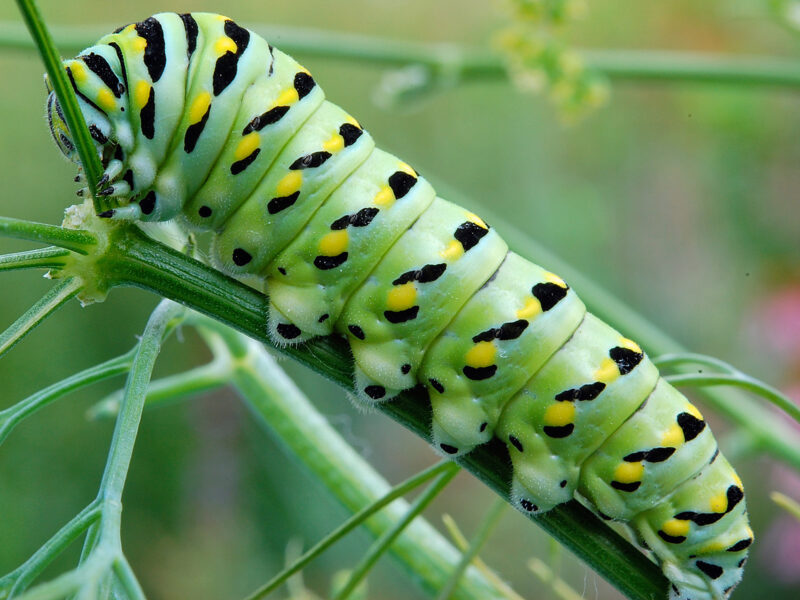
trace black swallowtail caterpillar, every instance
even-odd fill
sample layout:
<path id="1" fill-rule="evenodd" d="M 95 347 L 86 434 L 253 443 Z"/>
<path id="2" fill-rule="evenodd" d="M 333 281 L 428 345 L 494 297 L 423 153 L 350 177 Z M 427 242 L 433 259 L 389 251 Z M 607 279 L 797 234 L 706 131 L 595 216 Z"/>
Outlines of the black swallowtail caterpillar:
<path id="1" fill-rule="evenodd" d="M 752 539 L 740 479 L 720 451 L 700 412 L 662 378 L 638 345 L 589 314 L 573 290 L 558 277 L 508 250 L 500 236 L 477 216 L 436 196 L 432 186 L 407 164 L 374 146 L 373 140 L 355 119 L 327 100 L 308 71 L 260 37 L 220 15 L 164 13 L 118 29 L 64 64 L 105 168 L 100 194 L 117 198 L 119 207 L 101 216 L 156 221 L 178 218 L 191 229 L 214 231 L 213 257 L 219 267 L 234 275 L 256 275 L 263 279 L 270 294 L 269 335 L 280 344 L 295 344 L 312 337 L 337 333 L 348 337 L 355 360 L 355 385 L 360 401 L 378 403 L 420 383 L 427 387 L 433 411 L 432 433 L 436 448 L 447 455 L 460 455 L 496 436 L 507 443 L 513 466 L 512 501 L 521 511 L 541 513 L 580 494 L 602 517 L 627 523 L 671 580 L 671 599 L 718 600 L 727 597 L 740 579 Z M 48 97 L 48 117 L 52 134 L 63 153 L 77 162 L 77 154 L 55 94 Z"/>

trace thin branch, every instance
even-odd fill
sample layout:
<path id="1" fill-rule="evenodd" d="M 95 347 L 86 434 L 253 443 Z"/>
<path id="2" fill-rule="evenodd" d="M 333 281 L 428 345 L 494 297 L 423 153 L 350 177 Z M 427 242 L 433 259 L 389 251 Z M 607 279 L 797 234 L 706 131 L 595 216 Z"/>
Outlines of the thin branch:
<path id="1" fill-rule="evenodd" d="M 47 70 L 50 82 L 56 94 L 85 171 L 89 188 L 95 204 L 95 211 L 99 213 L 106 207 L 98 200 L 96 185 L 102 175 L 103 171 L 94 142 L 90 134 L 74 92 L 69 82 L 58 51 L 34 0 L 17 0 L 17 5 L 20 11 Z"/>
<path id="2" fill-rule="evenodd" d="M 93 502 L 85 508 L 43 545 L 24 563 L 14 571 L 0 579 L 0 598 L 14 597 L 22 592 L 43 572 L 46 567 L 72 543 L 93 523 L 101 516 L 98 502 Z"/>
<path id="3" fill-rule="evenodd" d="M 800 407 L 774 387 L 741 373 L 731 374 L 689 374 L 672 375 L 665 377 L 668 382 L 677 387 L 707 387 L 724 385 L 738 387 L 752 392 L 765 399 L 779 408 L 800 424 Z"/>
<path id="4" fill-rule="evenodd" d="M 22 420 L 65 395 L 71 392 L 102 380 L 127 372 L 130 367 L 135 348 L 128 352 L 110 360 L 82 371 L 37 392 L 14 405 L 0 412 L 0 445 L 9 434 Z"/>
<path id="5" fill-rule="evenodd" d="M 97 245 L 97 239 L 91 232 L 80 230 L 69 229 L 61 227 L 6 217 L 0 217 L 0 236 L 27 240 L 51 244 L 84 255 L 88 254 L 88 247 Z"/>
<path id="6" fill-rule="evenodd" d="M 443 461 L 418 473 L 396 486 L 389 492 L 371 504 L 365 507 L 352 516 L 301 556 L 294 561 L 260 588 L 248 596 L 245 600 L 257 600 L 265 597 L 272 591 L 276 589 L 296 573 L 300 571 L 328 548 L 362 523 L 368 518 L 396 499 L 401 497 L 428 480 L 441 474 L 450 468 L 448 461 Z"/>
<path id="7" fill-rule="evenodd" d="M 800 522 L 800 503 L 792 498 L 779 492 L 773 491 L 770 495 L 770 499 L 790 514 Z"/>
<path id="8" fill-rule="evenodd" d="M 0 271 L 7 271 L 40 268 L 59 268 L 64 266 L 65 262 L 64 258 L 71 254 L 68 250 L 56 247 L 50 247 L 39 249 L 3 255 L 0 256 Z"/>
<path id="9" fill-rule="evenodd" d="M 251 25 L 252 29 L 288 53 L 306 57 L 344 60 L 386 67 L 400 67 L 420 65 L 430 70 L 434 76 L 443 76 L 460 81 L 504 80 L 508 78 L 505 60 L 500 54 L 489 49 L 446 43 L 414 42 L 288 26 Z M 701 83 L 800 88 L 800 65 L 797 61 L 775 57 L 718 55 L 694 52 L 578 49 L 588 67 L 595 69 L 613 80 L 629 82 L 666 82 Z M 76 53 L 115 28 L 119 24 L 84 27 L 53 27 L 54 36 L 60 47 Z M 18 23 L 0 23 L 0 48 L 31 50 L 35 46 L 22 32 Z"/>
<path id="10" fill-rule="evenodd" d="M 73 297 L 78 294 L 83 286 L 83 282 L 78 277 L 62 279 L 57 283 L 41 298 L 10 326 L 0 334 L 0 357 L 49 316 Z"/>
<path id="11" fill-rule="evenodd" d="M 500 517 L 508 506 L 507 502 L 503 499 L 497 498 L 482 520 L 467 550 L 463 553 L 460 561 L 447 583 L 438 596 L 436 600 L 449 600 L 451 597 L 459 580 L 462 576 L 468 565 L 471 564 L 488 538 L 489 535 L 499 521 Z"/>
<path id="12" fill-rule="evenodd" d="M 232 372 L 231 366 L 228 361 L 221 361 L 215 360 L 207 364 L 177 374 L 151 381 L 147 391 L 145 406 L 149 408 L 160 405 L 193 395 L 213 390 L 226 384 L 230 379 Z M 114 417 L 118 414 L 124 395 L 124 390 L 120 389 L 100 400 L 87 411 L 87 417 L 91 419 L 98 419 Z"/>
<path id="13" fill-rule="evenodd" d="M 446 471 L 439 476 L 413 503 L 402 519 L 380 537 L 369 549 L 357 566 L 353 569 L 347 582 L 337 591 L 332 600 L 346 600 L 363 579 L 402 531 L 424 510 L 458 473 L 459 469 L 454 463 L 448 463 Z"/>

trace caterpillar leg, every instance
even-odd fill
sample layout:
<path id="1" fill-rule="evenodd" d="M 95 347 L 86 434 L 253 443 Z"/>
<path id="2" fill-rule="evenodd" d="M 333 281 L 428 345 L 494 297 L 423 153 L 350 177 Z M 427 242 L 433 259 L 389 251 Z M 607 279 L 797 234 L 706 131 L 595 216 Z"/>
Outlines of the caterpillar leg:
<path id="1" fill-rule="evenodd" d="M 317 336 L 314 333 L 304 332 L 290 319 L 285 316 L 282 312 L 278 310 L 274 304 L 270 303 L 268 322 L 268 333 L 272 341 L 278 346 L 285 346 L 296 345 L 304 342 Z"/>

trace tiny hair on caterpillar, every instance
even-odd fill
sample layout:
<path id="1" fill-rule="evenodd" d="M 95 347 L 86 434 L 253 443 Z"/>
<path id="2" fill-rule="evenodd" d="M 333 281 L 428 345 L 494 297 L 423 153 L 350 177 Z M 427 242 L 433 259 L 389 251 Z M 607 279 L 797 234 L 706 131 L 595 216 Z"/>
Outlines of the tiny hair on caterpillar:
<path id="1" fill-rule="evenodd" d="M 175 220 L 191 231 L 212 232 L 212 264 L 232 275 L 260 278 L 270 298 L 264 325 L 277 345 L 298 344 L 317 336 L 344 335 L 353 351 L 355 395 L 365 405 L 388 401 L 404 390 L 420 385 L 427 389 L 432 409 L 432 439 L 437 452 L 457 458 L 495 437 L 507 445 L 513 468 L 511 503 L 522 512 L 541 514 L 577 496 L 603 518 L 624 524 L 670 580 L 672 600 L 719 600 L 727 598 L 740 580 L 753 537 L 746 511 L 742 482 L 724 457 L 700 412 L 661 376 L 639 345 L 590 314 L 574 290 L 558 276 L 510 251 L 500 234 L 477 215 L 441 198 L 413 166 L 376 147 L 372 138 L 356 119 L 328 100 L 308 70 L 256 34 L 225 17 L 208 13 L 163 13 L 118 29 L 64 64 L 105 171 L 97 189 L 115 203 L 102 217 L 146 221 Z M 54 92 L 46 99 L 49 126 L 59 150 L 76 163 L 79 157 Z"/>

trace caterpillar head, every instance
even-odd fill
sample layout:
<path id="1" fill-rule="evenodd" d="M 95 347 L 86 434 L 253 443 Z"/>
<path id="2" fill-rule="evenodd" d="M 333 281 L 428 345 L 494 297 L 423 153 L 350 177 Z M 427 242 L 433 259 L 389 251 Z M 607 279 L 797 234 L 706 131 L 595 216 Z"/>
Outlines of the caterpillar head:
<path id="1" fill-rule="evenodd" d="M 49 90 L 46 106 L 48 125 L 52 136 L 56 144 L 63 154 L 71 161 L 77 164 L 79 160 L 77 149 L 73 141 L 70 133 L 60 104 L 54 92 Z M 50 87 L 46 80 L 48 87 Z"/>

